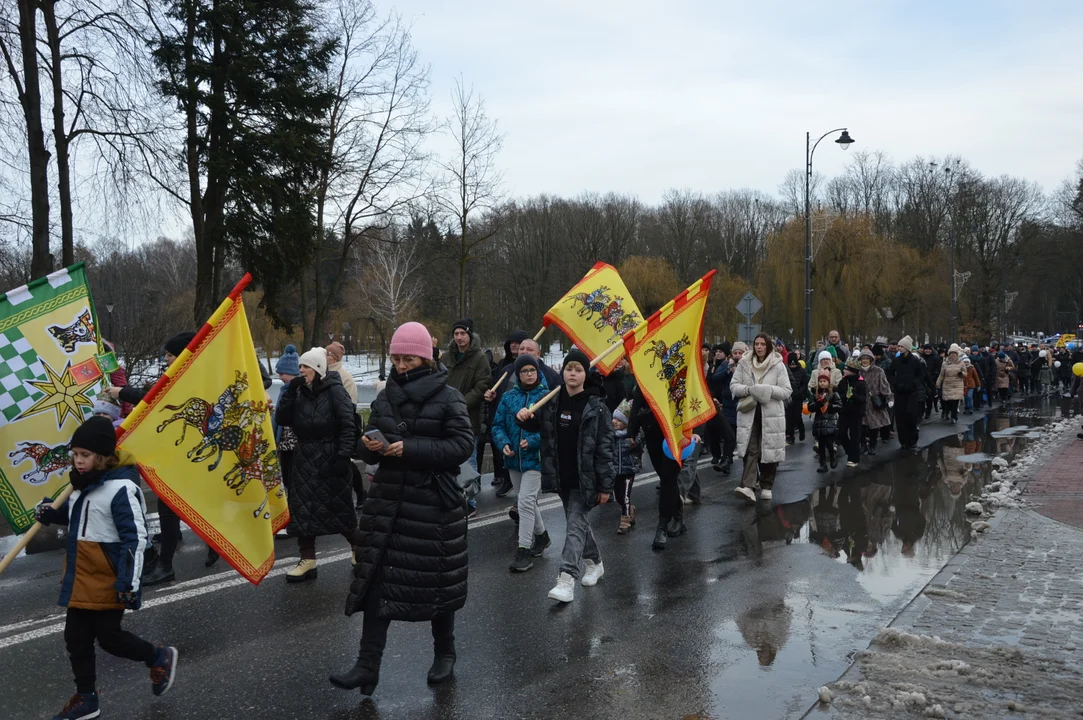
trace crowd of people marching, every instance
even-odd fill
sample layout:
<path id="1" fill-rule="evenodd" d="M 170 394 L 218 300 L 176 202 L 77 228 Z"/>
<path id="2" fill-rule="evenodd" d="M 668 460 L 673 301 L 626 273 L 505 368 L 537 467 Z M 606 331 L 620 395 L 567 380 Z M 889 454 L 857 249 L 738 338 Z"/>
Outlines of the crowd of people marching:
<path id="1" fill-rule="evenodd" d="M 277 444 L 290 511 L 289 535 L 296 537 L 300 559 L 285 577 L 290 584 L 317 578 L 316 544 L 319 536 L 342 536 L 353 550 L 354 578 L 346 596 L 345 614 L 364 614 L 358 655 L 353 666 L 329 678 L 336 687 L 374 693 L 392 620 L 431 623 L 434 652 L 427 682 L 437 685 L 452 678 L 455 662 L 455 614 L 466 604 L 468 575 L 467 527 L 478 506 L 461 479 L 463 465 L 480 472 L 489 448 L 497 497 L 517 494 L 509 514 L 518 527 L 510 571 L 526 573 L 553 542 L 538 505 L 542 492 L 560 495 L 567 526 L 556 582 L 547 597 L 562 603 L 573 602 L 577 586 L 594 587 L 606 573 L 595 533 L 596 507 L 615 501 L 614 532 L 625 537 L 641 522 L 654 525 L 652 547 L 659 552 L 686 533 L 685 505 L 699 501 L 698 462 L 679 463 L 663 449 L 664 432 L 625 362 L 603 378 L 579 349 L 570 350 L 559 369 L 546 365 L 538 342 L 522 332 L 511 332 L 497 356 L 485 349 L 469 318 L 455 323 L 446 349 L 421 323 L 408 322 L 396 329 L 390 343 L 391 373 L 376 397 L 363 431 L 356 420 L 357 390 L 353 376 L 342 367 L 344 348 L 338 343 L 299 354 L 291 344 L 277 360 L 275 371 L 285 386 L 274 412 Z M 936 414 L 947 424 L 1016 393 L 1079 393 L 1072 366 L 1083 361 L 1083 350 L 1016 344 L 917 346 L 908 335 L 897 342 L 848 346 L 835 330 L 809 356 L 761 333 L 753 341 L 702 345 L 704 376 L 718 413 L 695 432 L 696 452 L 709 453 L 712 471 L 729 476 L 740 459 L 740 477 L 733 494 L 743 503 L 771 505 L 778 467 L 790 448 L 811 438 L 820 473 L 830 472 L 844 459 L 849 468 L 896 436 L 904 450 L 918 447 L 920 423 Z M 78 691 L 55 718 L 70 720 L 99 717 L 93 643 L 112 654 L 146 663 L 155 695 L 166 693 L 174 681 L 179 655 L 175 647 L 155 646 L 121 629 L 123 611 L 140 607 L 142 588 L 175 580 L 172 559 L 181 535 L 179 518 L 162 502 L 160 548 L 152 552 L 146 525 L 146 507 L 133 459 L 117 452 L 113 425 L 143 394 L 115 380 L 72 441 L 74 494 L 59 510 L 44 501 L 36 512 L 41 523 L 68 523 L 68 560 L 60 602 L 68 608 L 65 638 Z M 634 484 L 646 453 L 658 478 L 658 517 L 645 519 L 633 502 Z M 164 342 L 166 359 L 179 355 L 194 335 L 184 332 Z M 370 482 L 364 483 L 354 458 L 362 458 Z M 93 506 L 94 523 L 81 520 Z M 207 565 L 218 559 L 209 549 Z"/>

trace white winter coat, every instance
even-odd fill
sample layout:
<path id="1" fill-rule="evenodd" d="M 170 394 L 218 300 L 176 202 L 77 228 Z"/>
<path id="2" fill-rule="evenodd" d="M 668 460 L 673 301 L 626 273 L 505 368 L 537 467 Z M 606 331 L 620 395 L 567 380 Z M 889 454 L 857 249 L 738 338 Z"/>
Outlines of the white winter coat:
<path id="1" fill-rule="evenodd" d="M 761 383 L 757 385 L 751 363 L 754 354 L 748 351 L 738 364 L 731 382 L 731 391 L 740 406 L 740 398 L 752 396 L 762 410 L 761 463 L 779 463 L 785 460 L 786 432 L 785 402 L 792 393 L 788 372 L 779 353 L 775 352 L 767 358 L 768 368 Z M 755 408 L 750 412 L 738 412 L 737 455 L 743 458 L 746 454 L 755 417 Z"/>

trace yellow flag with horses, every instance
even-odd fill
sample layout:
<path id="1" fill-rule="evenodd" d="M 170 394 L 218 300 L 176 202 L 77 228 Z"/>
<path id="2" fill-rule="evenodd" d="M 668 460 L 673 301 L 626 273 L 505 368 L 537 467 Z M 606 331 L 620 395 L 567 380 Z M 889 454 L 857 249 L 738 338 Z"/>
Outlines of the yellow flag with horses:
<path id="1" fill-rule="evenodd" d="M 252 278 L 246 275 L 123 424 L 119 445 L 136 457 L 141 474 L 162 501 L 251 583 L 258 584 L 274 565 L 274 534 L 288 523 L 289 516 L 271 423 L 271 405 L 261 379 L 260 369 L 240 293 Z"/>
<path id="2" fill-rule="evenodd" d="M 622 336 L 642 322 L 642 315 L 616 268 L 603 262 L 597 262 L 586 275 L 545 314 L 543 322 L 546 327 L 555 323 L 592 361 L 604 354 L 611 346 L 621 344 Z M 621 360 L 623 354 L 620 350 L 609 353 L 596 366 L 607 375 Z"/>
<path id="3" fill-rule="evenodd" d="M 659 423 L 674 458 L 680 464 L 682 450 L 690 444 L 694 429 L 715 415 L 716 409 L 707 385 L 701 352 L 704 316 L 711 282 L 716 271 L 712 270 L 664 306 L 644 323 L 624 336 L 623 342 L 633 372 L 644 397 Z"/>

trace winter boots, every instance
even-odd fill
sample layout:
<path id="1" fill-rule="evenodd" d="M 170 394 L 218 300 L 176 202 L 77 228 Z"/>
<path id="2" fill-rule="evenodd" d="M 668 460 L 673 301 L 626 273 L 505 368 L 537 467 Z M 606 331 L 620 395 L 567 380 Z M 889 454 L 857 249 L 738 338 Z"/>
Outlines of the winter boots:
<path id="1" fill-rule="evenodd" d="M 288 583 L 296 583 L 311 579 L 317 579 L 317 564 L 315 559 L 301 559 L 294 568 L 287 572 L 286 579 Z"/>
<path id="2" fill-rule="evenodd" d="M 378 650 L 362 645 L 358 658 L 354 666 L 344 673 L 331 675 L 329 679 L 330 683 L 336 687 L 346 690 L 360 689 L 361 694 L 368 696 L 372 695 L 379 681 L 379 673 L 382 654 L 382 650 Z"/>

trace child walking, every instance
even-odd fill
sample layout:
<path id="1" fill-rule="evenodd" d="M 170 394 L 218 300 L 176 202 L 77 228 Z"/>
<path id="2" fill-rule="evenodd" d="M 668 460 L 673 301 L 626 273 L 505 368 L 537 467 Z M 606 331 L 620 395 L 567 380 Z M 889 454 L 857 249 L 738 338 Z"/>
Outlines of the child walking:
<path id="1" fill-rule="evenodd" d="M 625 400 L 614 410 L 612 422 L 615 439 L 614 443 L 615 497 L 621 509 L 621 514 L 617 534 L 626 535 L 636 524 L 636 509 L 631 503 L 631 494 L 635 475 L 641 470 L 642 464 L 643 444 L 641 439 L 642 431 L 636 436 L 629 435 L 629 414 L 631 410 L 631 401 Z"/>
<path id="2" fill-rule="evenodd" d="M 841 398 L 831 385 L 831 372 L 827 370 L 819 370 L 817 377 L 817 385 L 809 404 L 810 412 L 813 416 L 813 434 L 818 443 L 819 473 L 827 473 L 829 457 L 831 469 L 837 468 L 837 460 L 835 446 L 838 424 L 838 417 L 842 407 Z"/>
<path id="3" fill-rule="evenodd" d="M 541 433 L 542 489 L 558 490 L 565 511 L 567 532 L 557 584 L 548 593 L 548 598 L 567 603 L 574 600 L 575 580 L 580 579 L 584 587 L 595 586 L 605 572 L 588 516 L 593 507 L 608 502 L 614 486 L 613 457 L 613 432 L 610 413 L 605 404 L 600 385 L 595 378 L 588 379 L 589 359 L 582 351 L 574 348 L 566 356 L 563 372 L 564 383 L 557 398 L 540 408 L 537 414 L 526 408 L 518 411 L 516 418 L 523 430 Z"/>
<path id="4" fill-rule="evenodd" d="M 540 454 L 541 438 L 539 433 L 524 430 L 515 423 L 515 414 L 539 401 L 549 390 L 537 359 L 524 353 L 516 359 L 513 366 L 515 385 L 502 394 L 496 410 L 491 430 L 494 447 L 502 449 L 503 465 L 517 493 L 518 525 L 518 548 L 509 569 L 514 572 L 524 572 L 533 568 L 533 558 L 541 556 L 550 545 L 551 541 L 538 508 L 538 499 L 542 486 L 542 463 Z"/>
<path id="5" fill-rule="evenodd" d="M 129 456 L 122 460 L 116 456 L 116 435 L 112 424 L 106 417 L 91 416 L 75 432 L 71 441 L 72 469 L 70 481 L 74 491 L 62 507 L 53 510 L 50 498 L 36 506 L 36 519 L 44 525 L 63 522 L 68 524 L 66 564 L 58 605 L 67 607 L 64 637 L 76 683 L 76 693 L 52 720 L 88 720 L 100 716 L 96 679 L 94 642 L 111 655 L 143 662 L 149 669 L 153 694 L 164 695 L 174 683 L 178 654 L 174 647 L 158 647 L 120 628 L 124 610 L 140 608 L 143 552 L 147 546 L 146 509 L 134 460 Z"/>
<path id="6" fill-rule="evenodd" d="M 860 457 L 862 422 L 865 414 L 867 402 L 867 392 L 861 366 L 858 358 L 852 357 L 845 362 L 843 378 L 836 389 L 842 401 L 842 409 L 839 415 L 839 440 L 847 455 L 847 467 L 858 467 Z"/>

